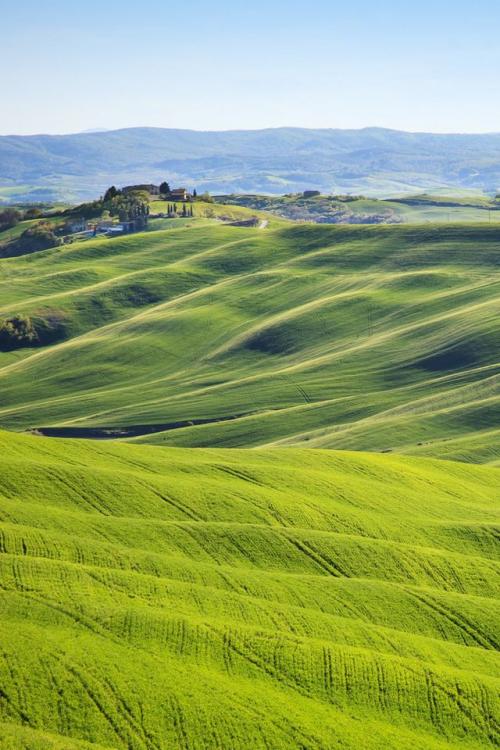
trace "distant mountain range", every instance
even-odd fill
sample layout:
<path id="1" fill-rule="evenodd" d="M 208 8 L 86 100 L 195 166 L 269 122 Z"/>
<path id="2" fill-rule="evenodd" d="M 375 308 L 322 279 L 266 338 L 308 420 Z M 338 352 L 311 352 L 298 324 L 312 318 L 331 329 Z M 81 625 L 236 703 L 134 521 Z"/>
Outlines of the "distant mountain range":
<path id="1" fill-rule="evenodd" d="M 13 200 L 82 199 L 94 196 L 110 184 L 122 185 L 137 181 L 159 181 L 165 178 L 174 184 L 220 193 L 251 192 L 274 194 L 314 189 L 330 193 L 359 193 L 381 197 L 419 192 L 447 191 L 453 193 L 472 189 L 493 193 L 500 189 L 500 134 L 438 134 L 412 133 L 376 128 L 352 130 L 285 128 L 250 131 L 202 132 L 196 131 L 140 127 L 119 130 L 63 135 L 0 136 L 0 197 Z"/>

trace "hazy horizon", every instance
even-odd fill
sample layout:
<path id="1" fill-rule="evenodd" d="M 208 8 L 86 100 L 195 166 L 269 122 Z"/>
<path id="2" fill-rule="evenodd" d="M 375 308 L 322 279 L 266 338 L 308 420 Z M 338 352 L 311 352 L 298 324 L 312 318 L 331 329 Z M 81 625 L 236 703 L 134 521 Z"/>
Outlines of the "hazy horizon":
<path id="1" fill-rule="evenodd" d="M 484 131 L 437 131 L 393 128 L 375 125 L 367 125 L 356 128 L 312 127 L 285 124 L 263 127 L 220 128 L 184 127 L 149 125 L 135 125 L 112 128 L 108 127 L 92 127 L 82 130 L 59 132 L 47 132 L 13 133 L 0 133 L 0 137 L 66 136 L 77 135 L 89 135 L 127 130 L 142 130 L 140 129 L 183 131 L 201 133 L 260 132 L 282 130 L 304 130 L 319 131 L 323 130 L 344 131 L 382 130 L 410 134 L 427 135 L 441 135 L 445 136 L 462 135 L 466 136 L 471 135 L 500 135 L 500 125 L 498 130 Z"/>
<path id="2" fill-rule="evenodd" d="M 250 6 L 236 5 L 228 0 L 214 0 L 209 8 L 199 0 L 192 0 L 189 6 L 168 6 L 158 0 L 151 0 L 144 12 L 129 0 L 110 0 L 104 7 L 96 0 L 68 4 L 60 0 L 41 5 L 29 0 L 21 5 L 10 5 L 1 12 L 6 33 L 0 53 L 0 66 L 10 74 L 5 76 L 3 101 L 8 103 L 0 119 L 0 135 L 67 134 L 99 128 L 159 127 L 207 131 L 252 130 L 290 126 L 317 129 L 356 129 L 378 127 L 421 133 L 492 133 L 500 130 L 500 99 L 498 92 L 500 5 L 492 0 L 477 0 L 473 10 L 462 0 L 423 1 L 417 6 L 407 2 L 359 0 L 355 8 L 333 0 L 318 0 L 311 12 L 295 0 L 254 1 Z"/>

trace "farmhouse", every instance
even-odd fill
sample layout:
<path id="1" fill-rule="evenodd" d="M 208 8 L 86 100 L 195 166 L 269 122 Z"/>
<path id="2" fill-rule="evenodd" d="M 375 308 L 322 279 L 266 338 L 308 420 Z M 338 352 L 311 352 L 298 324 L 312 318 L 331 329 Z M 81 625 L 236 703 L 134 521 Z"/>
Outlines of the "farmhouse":
<path id="1" fill-rule="evenodd" d="M 160 187 L 153 184 L 138 184 L 136 185 L 131 185 L 123 187 L 120 191 L 124 194 L 127 194 L 135 192 L 146 192 L 151 196 L 161 196 L 163 199 L 180 202 L 185 202 L 191 199 L 192 196 L 186 188 L 176 188 L 167 193 L 160 193 Z"/>
<path id="2" fill-rule="evenodd" d="M 171 190 L 171 192 L 166 195 L 166 199 L 174 201 L 180 201 L 184 202 L 190 199 L 190 195 L 186 188 L 178 188 L 177 189 Z"/>
<path id="3" fill-rule="evenodd" d="M 120 226 L 122 227 L 124 233 L 130 233 L 143 230 L 147 227 L 147 216 L 136 216 L 138 217 L 121 222 Z"/>
<path id="4" fill-rule="evenodd" d="M 109 226 L 105 229 L 106 236 L 117 236 L 123 234 L 128 234 L 144 230 L 147 226 L 147 217 L 143 216 L 139 216 L 132 219 L 121 221 L 120 223 Z"/>
<path id="5" fill-rule="evenodd" d="M 104 232 L 113 227 L 115 222 L 111 219 L 101 219 L 97 224 L 96 228 L 98 232 Z"/>
<path id="6" fill-rule="evenodd" d="M 87 221 L 81 218 L 77 218 L 73 220 L 68 222 L 67 222 L 64 228 L 68 233 L 77 233 L 85 231 L 87 228 Z"/>

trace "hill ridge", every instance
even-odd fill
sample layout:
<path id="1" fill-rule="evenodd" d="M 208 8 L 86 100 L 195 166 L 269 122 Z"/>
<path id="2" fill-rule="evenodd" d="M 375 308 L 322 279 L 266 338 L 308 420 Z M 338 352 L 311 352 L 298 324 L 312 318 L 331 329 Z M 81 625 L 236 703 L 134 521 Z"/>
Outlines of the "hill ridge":
<path id="1" fill-rule="evenodd" d="M 97 189 L 103 191 L 111 184 L 160 181 L 166 177 L 220 193 L 263 193 L 274 194 L 300 191 L 309 188 L 338 193 L 359 193 L 383 196 L 447 189 L 451 193 L 466 189 L 494 193 L 500 187 L 500 175 L 497 168 L 500 148 L 500 133 L 471 134 L 455 133 L 413 133 L 374 127 L 356 130 L 340 129 L 274 128 L 259 130 L 204 131 L 137 127 L 93 133 L 50 135 L 0 136 L 0 159 L 3 186 L 23 185 L 26 193 L 43 199 L 62 197 L 62 192 L 83 198 L 92 197 Z"/>

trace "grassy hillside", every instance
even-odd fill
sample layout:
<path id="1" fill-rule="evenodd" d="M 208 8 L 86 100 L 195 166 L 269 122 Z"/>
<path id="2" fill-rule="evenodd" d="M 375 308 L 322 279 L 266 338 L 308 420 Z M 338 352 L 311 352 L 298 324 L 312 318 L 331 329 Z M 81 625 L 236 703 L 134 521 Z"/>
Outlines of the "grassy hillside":
<path id="1" fill-rule="evenodd" d="M 499 226 L 367 227 L 288 226 L 262 230 L 193 222 L 188 226 L 110 240 L 95 240 L 29 256 L 0 260 L 0 319 L 19 314 L 55 321 L 64 338 L 48 347 L 24 347 L 0 353 L 0 425 L 19 430 L 31 427 L 123 428 L 142 439 L 187 446 L 248 446 L 283 444 L 410 453 L 482 462 L 499 462 L 500 451 L 498 376 L 500 343 L 499 313 Z"/>
<path id="2" fill-rule="evenodd" d="M 256 218 L 274 227 L 285 226 L 288 221 L 267 211 L 235 204 L 225 204 L 220 201 L 211 201 L 197 200 L 188 206 L 193 210 L 194 218 L 200 220 L 206 219 L 210 220 L 217 219 L 227 222 L 236 222 L 245 221 Z M 149 219 L 149 230 L 156 231 L 160 229 L 172 228 L 176 223 L 190 221 L 182 218 L 176 219 Z M 168 213 L 168 207 L 172 202 L 153 199 L 149 205 L 152 216 L 159 213 Z M 180 215 L 182 204 L 176 204 Z"/>
<path id="3" fill-rule="evenodd" d="M 294 220 L 333 224 L 430 223 L 448 223 L 461 222 L 486 223 L 497 222 L 500 218 L 500 202 L 495 199 L 476 195 L 460 197 L 421 195 L 383 200 L 363 197 L 322 195 L 307 199 L 300 193 L 293 195 L 276 196 L 262 195 L 225 195 L 216 197 L 217 201 L 237 207 L 245 207 L 252 209 L 266 210 L 272 215 Z"/>
<path id="4" fill-rule="evenodd" d="M 425 459 L 290 449 L 246 451 L 164 449 L 107 442 L 59 441 L 0 432 L 0 564 L 1 568 L 0 749 L 5 750 L 147 749 L 320 750 L 335 748 L 436 750 L 495 747 L 499 742 L 498 566 L 494 530 L 498 522 L 499 470 Z"/>

